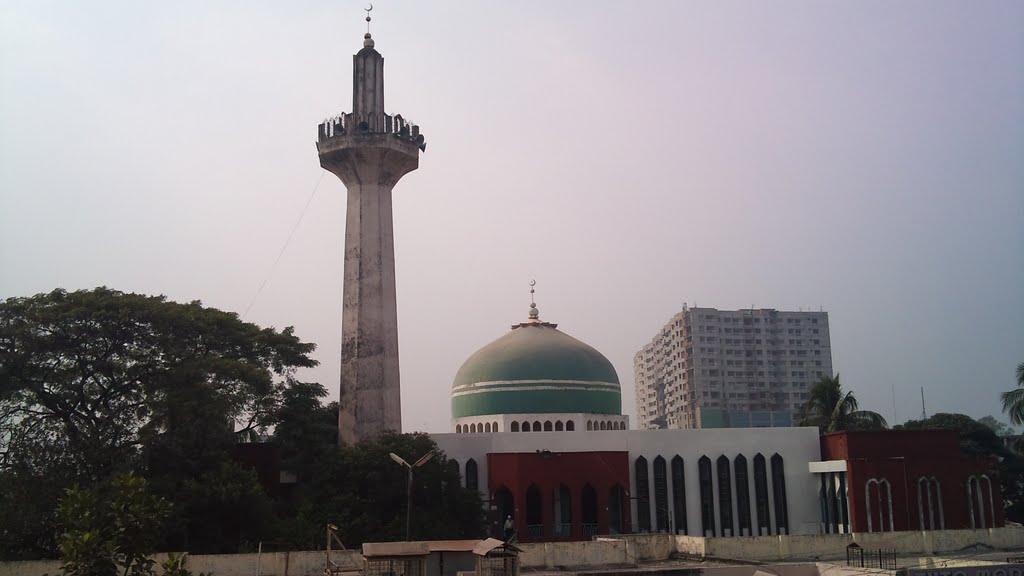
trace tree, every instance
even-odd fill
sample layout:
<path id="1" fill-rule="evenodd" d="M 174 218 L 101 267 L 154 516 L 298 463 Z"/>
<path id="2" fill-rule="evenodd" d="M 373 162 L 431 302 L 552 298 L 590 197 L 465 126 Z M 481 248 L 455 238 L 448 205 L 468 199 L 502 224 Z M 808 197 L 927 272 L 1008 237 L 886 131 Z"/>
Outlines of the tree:
<path id="1" fill-rule="evenodd" d="M 1016 367 L 1016 377 L 1017 387 L 1001 394 L 1001 398 L 1003 406 L 1003 411 L 1009 415 L 1012 424 L 1020 425 L 1024 424 L 1024 361 Z"/>
<path id="2" fill-rule="evenodd" d="M 876 412 L 860 410 L 852 391 L 844 391 L 841 386 L 838 373 L 834 377 L 824 376 L 811 388 L 808 400 L 801 409 L 799 420 L 800 426 L 817 426 L 822 433 L 846 430 L 874 430 L 885 429 L 888 425 L 882 416 Z"/>
<path id="3" fill-rule="evenodd" d="M 251 493 L 256 481 L 222 465 L 234 440 L 271 426 L 287 380 L 296 368 L 316 365 L 309 355 L 316 346 L 299 341 L 290 327 L 280 331 L 241 321 L 236 314 L 202 306 L 200 302 L 174 303 L 161 296 L 146 296 L 101 288 L 71 292 L 61 290 L 0 302 L 0 477 L 6 489 L 0 492 L 0 520 L 15 520 L 17 529 L 0 528 L 0 557 L 29 557 L 52 553 L 53 513 L 61 490 L 77 483 L 88 488 L 131 469 L 149 479 L 155 492 L 177 498 L 185 480 L 233 478 L 236 491 L 221 496 L 241 507 L 248 500 L 234 496 Z M 38 499 L 26 504 L 7 494 L 7 485 Z M 206 485 L 209 494 L 198 499 L 211 502 L 218 486 Z M 38 487 L 32 485 L 34 477 L 47 479 Z"/>
<path id="4" fill-rule="evenodd" d="M 282 469 L 296 474 L 298 481 L 305 481 L 309 479 L 314 463 L 323 457 L 325 453 L 337 451 L 337 422 L 338 406 L 336 402 L 325 406 L 321 404 L 321 399 L 327 396 L 327 391 L 321 384 L 301 382 L 292 380 L 282 394 L 282 399 L 274 420 L 275 424 L 273 439 L 280 449 Z"/>
<path id="5" fill-rule="evenodd" d="M 977 422 L 993 430 L 997 436 L 1003 437 L 1006 436 L 1013 436 L 1017 433 L 1012 427 L 998 420 L 993 415 L 988 415 L 977 420 Z"/>
<path id="6" fill-rule="evenodd" d="M 463 487 L 458 473 L 448 465 L 445 455 L 426 434 L 390 434 L 374 441 L 333 448 L 314 463 L 308 481 L 300 484 L 292 503 L 292 512 L 282 526 L 278 540 L 305 549 L 323 547 L 325 525 L 329 523 L 338 526 L 340 538 L 349 546 L 368 541 L 404 540 L 405 536 L 406 490 L 407 471 L 390 459 L 392 451 L 410 462 L 433 450 L 436 454 L 429 462 L 416 469 L 413 486 L 412 539 L 480 538 L 485 532 L 483 505 L 478 491 Z"/>
<path id="7" fill-rule="evenodd" d="M 937 413 L 927 419 L 907 422 L 896 428 L 907 429 L 933 429 L 954 430 L 960 433 L 960 450 L 965 454 L 992 458 L 996 463 L 993 473 L 998 472 L 1006 519 L 1015 522 L 1024 522 L 1024 459 L 1004 446 L 1003 440 L 989 427 L 967 415 L 951 413 Z"/>
<path id="8" fill-rule="evenodd" d="M 154 572 L 155 561 L 147 557 L 155 552 L 160 526 L 167 509 L 167 503 L 149 493 L 144 479 L 128 474 L 114 480 L 111 486 L 105 486 L 110 495 L 75 487 L 67 490 L 58 512 L 64 531 L 60 538 L 61 572 L 64 576 L 151 576 Z"/>

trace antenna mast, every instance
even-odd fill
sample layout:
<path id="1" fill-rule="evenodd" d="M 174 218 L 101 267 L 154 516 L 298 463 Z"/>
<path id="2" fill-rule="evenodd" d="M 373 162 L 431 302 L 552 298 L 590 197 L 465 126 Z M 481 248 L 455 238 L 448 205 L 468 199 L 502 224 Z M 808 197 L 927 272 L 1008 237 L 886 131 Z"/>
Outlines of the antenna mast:
<path id="1" fill-rule="evenodd" d="M 921 419 L 923 420 L 927 419 L 927 417 L 925 407 L 925 403 L 924 390 L 922 385 L 921 390 L 921 402 L 922 408 Z"/>

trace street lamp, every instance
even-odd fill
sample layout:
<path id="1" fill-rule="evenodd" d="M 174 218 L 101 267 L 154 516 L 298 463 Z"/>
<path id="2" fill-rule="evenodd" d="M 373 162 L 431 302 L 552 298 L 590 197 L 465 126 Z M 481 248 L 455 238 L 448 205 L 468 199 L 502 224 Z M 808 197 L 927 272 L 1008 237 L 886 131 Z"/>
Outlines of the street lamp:
<path id="1" fill-rule="evenodd" d="M 388 453 L 391 459 L 408 469 L 407 492 L 407 507 L 406 530 L 406 541 L 409 541 L 410 535 L 411 508 L 412 502 L 412 490 L 413 470 L 427 463 L 434 455 L 434 451 L 431 450 L 420 458 L 413 464 L 411 465 L 395 453 Z"/>

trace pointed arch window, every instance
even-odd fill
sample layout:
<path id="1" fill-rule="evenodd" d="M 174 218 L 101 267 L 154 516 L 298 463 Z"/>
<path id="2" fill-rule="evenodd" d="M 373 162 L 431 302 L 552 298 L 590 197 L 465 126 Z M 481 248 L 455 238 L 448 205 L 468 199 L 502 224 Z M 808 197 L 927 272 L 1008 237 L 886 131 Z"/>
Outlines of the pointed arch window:
<path id="1" fill-rule="evenodd" d="M 868 532 L 877 532 L 893 531 L 893 508 L 891 488 L 888 480 L 872 478 L 865 482 L 865 496 Z"/>
<path id="2" fill-rule="evenodd" d="M 575 428 L 574 421 L 571 420 L 566 422 L 566 431 L 574 431 Z"/>
<path id="3" fill-rule="evenodd" d="M 668 509 L 668 499 L 667 468 L 665 459 L 660 455 L 653 460 L 654 486 L 655 520 L 656 532 L 670 532 Z"/>
<path id="4" fill-rule="evenodd" d="M 647 459 L 641 456 L 635 460 L 635 478 L 637 489 L 637 510 L 638 528 L 640 532 L 651 532 L 651 527 L 648 466 Z"/>
<path id="5" fill-rule="evenodd" d="M 477 463 L 472 458 L 467 461 L 465 469 L 466 481 L 466 489 L 478 490 L 478 476 Z"/>
<path id="6" fill-rule="evenodd" d="M 941 487 L 938 480 L 934 477 L 930 478 L 923 476 L 918 479 L 918 499 L 919 521 L 922 530 L 928 530 L 945 529 L 941 495 Z"/>
<path id="7" fill-rule="evenodd" d="M 561 420 L 557 420 L 554 427 L 555 431 L 563 431 L 563 423 Z"/>
<path id="8" fill-rule="evenodd" d="M 672 481 L 672 493 L 674 522 L 675 533 L 684 535 L 688 534 L 686 507 L 685 484 L 684 461 L 680 456 L 676 455 L 671 461 Z"/>
<path id="9" fill-rule="evenodd" d="M 737 509 L 738 527 L 739 535 L 753 535 L 752 530 L 749 486 L 747 462 L 746 458 L 742 454 L 735 457 L 734 464 L 736 491 Z"/>
<path id="10" fill-rule="evenodd" d="M 771 458 L 771 468 L 775 513 L 776 529 L 776 533 L 781 535 L 790 533 L 788 522 L 788 510 L 783 457 L 776 453 Z"/>
<path id="11" fill-rule="evenodd" d="M 756 516 L 756 524 L 758 528 L 758 535 L 771 535 L 771 526 L 769 496 L 767 477 L 766 460 L 762 454 L 757 454 L 754 459 L 755 506 Z"/>
<path id="12" fill-rule="evenodd" d="M 511 432 L 518 432 L 520 431 L 519 424 L 518 422 L 514 421 L 511 424 Z"/>
<path id="13" fill-rule="evenodd" d="M 719 502 L 719 519 L 721 527 L 721 532 L 723 536 L 733 536 L 733 521 L 732 488 L 730 464 L 729 459 L 723 455 L 716 460 Z"/>
<path id="14" fill-rule="evenodd" d="M 702 526 L 702 530 L 705 537 L 711 537 L 716 536 L 716 527 L 714 510 L 713 481 L 712 467 L 710 459 L 706 456 L 702 456 L 698 462 L 698 467 L 700 490 L 700 495 Z"/>

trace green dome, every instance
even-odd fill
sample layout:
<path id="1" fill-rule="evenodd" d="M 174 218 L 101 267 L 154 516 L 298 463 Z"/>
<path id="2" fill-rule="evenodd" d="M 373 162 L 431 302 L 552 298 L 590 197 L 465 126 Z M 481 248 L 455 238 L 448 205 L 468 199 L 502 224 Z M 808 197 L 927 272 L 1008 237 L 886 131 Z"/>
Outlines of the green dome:
<path id="1" fill-rule="evenodd" d="M 534 317 L 531 321 L 515 326 L 512 331 L 477 351 L 465 362 L 456 375 L 453 386 L 452 413 L 454 418 L 483 415 L 504 414 L 576 413 L 621 414 L 621 395 L 618 377 L 612 364 L 594 348 L 556 329 L 556 325 L 538 321 Z"/>

